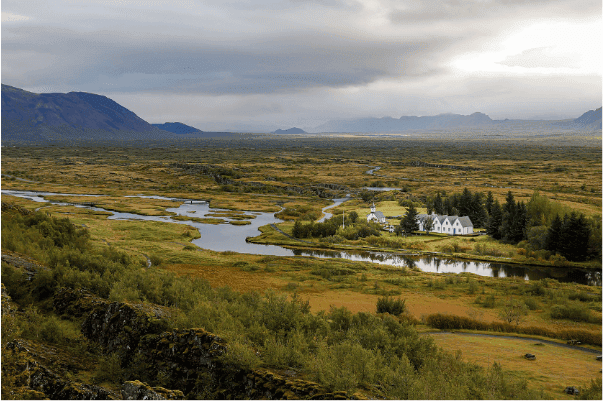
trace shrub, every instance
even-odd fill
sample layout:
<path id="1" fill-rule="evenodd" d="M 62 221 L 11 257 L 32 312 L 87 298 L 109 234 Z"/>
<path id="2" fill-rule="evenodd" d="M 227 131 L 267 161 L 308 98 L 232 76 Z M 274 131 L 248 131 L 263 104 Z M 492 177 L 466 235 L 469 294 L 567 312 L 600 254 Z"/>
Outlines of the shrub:
<path id="1" fill-rule="evenodd" d="M 377 313 L 388 313 L 392 315 L 396 316 L 400 315 L 406 311 L 405 300 L 399 298 L 395 299 L 387 296 L 378 298 L 377 303 Z"/>
<path id="2" fill-rule="evenodd" d="M 99 383 L 107 382 L 117 384 L 121 383 L 124 376 L 124 371 L 121 367 L 120 359 L 117 353 L 113 353 L 102 358 L 99 362 L 93 375 L 93 382 L 98 384 Z"/>
<path id="3" fill-rule="evenodd" d="M 529 298 L 525 298 L 524 301 L 525 304 L 529 310 L 537 310 L 539 309 L 539 305 L 536 301 L 535 299 L 528 297 Z"/>
<path id="4" fill-rule="evenodd" d="M 496 304 L 496 299 L 494 295 L 492 293 L 485 298 L 482 305 L 487 308 L 494 308 Z"/>
<path id="5" fill-rule="evenodd" d="M 159 266 L 163 264 L 164 263 L 164 259 L 160 256 L 155 254 L 151 255 L 150 255 L 149 259 L 151 263 L 152 266 Z"/>
<path id="6" fill-rule="evenodd" d="M 479 286 L 475 280 L 469 280 L 468 283 L 468 293 L 470 294 L 474 294 L 478 291 L 479 287 Z"/>
<path id="7" fill-rule="evenodd" d="M 571 320 L 577 322 L 600 323 L 600 319 L 594 316 L 588 307 L 584 305 L 576 303 L 560 305 L 553 305 L 550 312 L 551 318 L 556 319 L 564 319 Z"/>

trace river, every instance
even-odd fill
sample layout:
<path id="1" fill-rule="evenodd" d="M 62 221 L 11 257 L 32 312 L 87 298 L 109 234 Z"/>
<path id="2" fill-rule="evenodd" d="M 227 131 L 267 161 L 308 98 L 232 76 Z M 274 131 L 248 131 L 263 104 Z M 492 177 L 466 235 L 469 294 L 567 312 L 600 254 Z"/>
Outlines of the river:
<path id="1" fill-rule="evenodd" d="M 255 244 L 246 242 L 247 237 L 254 237 L 260 234 L 259 227 L 281 222 L 273 213 L 245 212 L 255 216 L 250 225 L 212 224 L 175 220 L 168 216 L 147 216 L 129 213 L 116 212 L 97 207 L 78 205 L 75 206 L 112 213 L 107 219 L 158 221 L 189 225 L 199 230 L 201 237 L 191 242 L 201 248 L 216 251 L 232 251 L 240 253 L 280 256 L 312 256 L 322 258 L 343 258 L 351 261 L 370 262 L 401 267 L 406 266 L 433 273 L 471 273 L 482 276 L 497 277 L 519 277 L 525 280 L 538 280 L 550 277 L 563 282 L 573 282 L 590 285 L 601 286 L 601 271 L 564 268 L 540 268 L 510 264 L 505 264 L 453 259 L 442 256 L 412 256 L 380 252 L 330 251 L 285 248 L 281 246 Z M 185 203 L 176 208 L 165 209 L 180 216 L 197 217 L 201 218 L 208 214 L 227 210 L 211 208 L 208 203 Z M 67 194 L 44 192 L 1 190 L 2 194 L 30 199 L 39 202 L 49 202 L 44 196 L 58 196 Z M 140 197 L 183 201 L 182 199 L 156 196 L 141 196 Z M 334 204 L 324 210 L 342 203 L 348 198 L 334 199 Z M 49 203 L 59 205 L 69 205 L 69 203 L 53 201 Z M 227 223 L 229 218 L 222 217 Z"/>

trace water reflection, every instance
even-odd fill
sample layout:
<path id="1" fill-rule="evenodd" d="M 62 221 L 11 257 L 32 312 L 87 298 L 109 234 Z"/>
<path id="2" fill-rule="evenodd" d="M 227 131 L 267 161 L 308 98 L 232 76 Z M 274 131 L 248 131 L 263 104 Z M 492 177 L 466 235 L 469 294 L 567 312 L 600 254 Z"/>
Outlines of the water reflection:
<path id="1" fill-rule="evenodd" d="M 260 235 L 259 227 L 280 222 L 272 213 L 253 212 L 256 218 L 250 220 L 250 225 L 238 226 L 227 224 L 206 224 L 187 220 L 183 221 L 175 220 L 168 216 L 148 216 L 110 211 L 97 207 L 81 205 L 77 206 L 99 211 L 106 211 L 111 213 L 110 219 L 158 221 L 189 225 L 198 229 L 202 237 L 191 242 L 204 249 L 216 251 L 232 251 L 240 253 L 280 256 L 312 256 L 320 258 L 340 258 L 352 261 L 361 261 L 415 269 L 427 272 L 440 273 L 471 273 L 482 276 L 499 277 L 515 277 L 527 280 L 540 280 L 546 278 L 553 278 L 562 282 L 574 282 L 582 284 L 601 286 L 601 271 L 564 268 L 541 268 L 504 264 L 452 259 L 434 255 L 418 256 L 377 252 L 356 252 L 307 249 L 292 249 L 274 245 L 263 245 L 248 243 L 245 239 Z M 208 203 L 184 203 L 177 208 L 165 209 L 179 216 L 202 217 L 207 214 L 225 210 L 210 208 Z M 1 193 L 30 199 L 39 202 L 49 202 L 43 197 L 50 195 L 58 196 L 62 194 L 43 192 L 1 190 Z M 69 204 L 53 201 L 52 204 L 67 205 Z M 228 222 L 228 217 L 222 219 Z"/>

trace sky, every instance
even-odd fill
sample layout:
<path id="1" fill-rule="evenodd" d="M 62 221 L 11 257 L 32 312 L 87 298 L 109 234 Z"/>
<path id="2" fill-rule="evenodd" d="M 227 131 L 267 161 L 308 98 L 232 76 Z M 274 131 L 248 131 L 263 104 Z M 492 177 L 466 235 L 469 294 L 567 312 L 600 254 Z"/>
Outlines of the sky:
<path id="1" fill-rule="evenodd" d="M 572 119 L 602 104 L 602 4 L 600 0 L 349 0 L 84 0 L 1 0 L 1 67 L 2 83 L 37 93 L 83 91 L 108 96 L 150 123 L 181 122 L 203 130 L 243 130 L 256 132 L 299 127 L 308 130 L 330 120 L 370 117 L 485 113 L 494 119 Z"/>

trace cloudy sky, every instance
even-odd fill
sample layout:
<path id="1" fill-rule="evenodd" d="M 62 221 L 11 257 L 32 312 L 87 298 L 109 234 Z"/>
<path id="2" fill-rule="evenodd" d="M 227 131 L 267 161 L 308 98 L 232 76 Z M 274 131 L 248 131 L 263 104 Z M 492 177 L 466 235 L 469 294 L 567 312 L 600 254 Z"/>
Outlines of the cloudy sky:
<path id="1" fill-rule="evenodd" d="M 151 123 L 178 121 L 206 130 L 270 130 L 295 126 L 310 129 L 331 119 L 483 112 L 495 119 L 552 119 L 573 118 L 602 105 L 602 8 L 600 0 L 213 0 L 16 0 L 2 0 L 1 51 L 2 83 L 38 93 L 84 91 L 107 95 Z"/>

